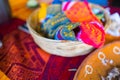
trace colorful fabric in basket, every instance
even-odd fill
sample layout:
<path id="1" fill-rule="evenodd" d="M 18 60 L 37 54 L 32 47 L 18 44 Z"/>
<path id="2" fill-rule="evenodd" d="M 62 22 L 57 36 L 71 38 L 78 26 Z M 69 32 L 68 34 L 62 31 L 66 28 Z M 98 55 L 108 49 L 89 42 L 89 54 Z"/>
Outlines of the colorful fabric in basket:
<path id="1" fill-rule="evenodd" d="M 103 46 L 103 45 L 105 41 L 105 33 L 103 29 L 103 26 L 97 22 L 92 22 L 86 23 L 88 22 L 83 22 L 82 24 L 81 22 L 80 30 L 81 28 L 81 32 L 79 34 L 78 32 L 77 39 L 81 41 L 81 39 L 84 43 L 94 46 L 96 48 L 98 48 L 102 46 Z"/>
<path id="2" fill-rule="evenodd" d="M 43 23 L 43 27 L 42 25 L 41 29 L 46 35 L 47 33 L 47 37 L 50 38 L 58 40 L 70 40 L 74 41 L 78 40 L 83 42 L 84 43 L 91 45 L 96 48 L 100 47 L 104 44 L 105 38 L 105 34 L 103 29 L 102 22 L 99 20 L 102 19 L 104 16 L 104 14 L 98 10 L 98 11 L 95 9 L 94 8 L 92 13 L 92 11 L 90 7 L 89 7 L 87 2 L 81 2 L 73 1 L 69 2 L 70 1 L 63 3 L 62 8 L 62 12 L 61 9 L 60 11 L 61 7 L 59 4 L 58 6 L 54 8 L 55 5 L 48 7 L 49 8 L 47 12 L 48 14 L 46 18 Z M 101 34 L 98 35 L 100 35 L 98 39 L 97 35 L 98 36 L 97 32 Z M 79 26 L 80 27 L 79 30 L 75 29 L 76 28 Z M 93 11 L 96 14 L 95 16 L 93 13 Z M 98 15 L 98 19 L 97 17 Z M 80 24 L 77 24 L 78 23 Z M 104 39 L 101 39 L 102 38 Z"/>
<path id="3" fill-rule="evenodd" d="M 40 6 L 40 8 L 38 14 L 39 21 L 43 23 L 47 21 L 49 19 L 56 15 L 57 13 L 61 12 L 61 5 L 59 4 L 49 5 L 45 3 L 41 3 Z"/>
<path id="4" fill-rule="evenodd" d="M 46 3 L 42 3 L 40 4 L 41 6 L 38 13 L 38 17 L 40 22 L 41 22 L 45 19 L 47 14 L 47 10 L 48 4 Z"/>
<path id="5" fill-rule="evenodd" d="M 71 5 L 69 9 L 65 11 L 66 16 L 70 19 L 71 22 L 85 22 L 83 21 L 87 22 L 92 21 L 97 21 L 102 24 L 98 18 L 93 14 L 91 9 L 87 3 L 85 2 L 74 2 L 72 6 Z"/>
<path id="6" fill-rule="evenodd" d="M 104 13 L 99 11 L 98 9 L 98 11 L 95 9 L 94 8 L 92 13 L 92 9 L 89 6 L 87 2 L 86 1 L 84 2 L 67 2 L 63 4 L 63 10 L 68 18 L 69 18 L 71 22 L 80 22 L 80 31 L 78 32 L 77 39 L 80 41 L 82 41 L 87 44 L 94 46 L 96 48 L 100 47 L 104 44 L 105 40 L 105 31 L 104 33 L 102 22 L 99 20 L 103 18 L 104 14 Z M 93 12 L 96 14 L 95 16 L 93 13 Z"/>
<path id="7" fill-rule="evenodd" d="M 97 8 L 92 8 L 93 15 L 94 13 L 98 19 L 102 20 L 104 17 L 104 12 Z"/>
<path id="8" fill-rule="evenodd" d="M 55 5 L 49 5 L 47 8 L 47 13 L 46 17 L 42 23 L 48 22 L 47 21 L 47 20 L 52 18 L 57 14 L 61 12 L 61 5 L 57 4 L 53 4 Z"/>
<path id="9" fill-rule="evenodd" d="M 50 38 L 54 38 L 54 36 L 56 32 L 60 27 L 59 26 L 61 25 L 70 23 L 70 20 L 65 16 L 66 15 L 62 13 L 58 13 L 57 15 L 50 19 L 45 23 L 43 25 L 43 32 L 44 30 L 47 34 L 48 32 L 48 37 Z"/>
<path id="10" fill-rule="evenodd" d="M 75 32 L 72 30 L 79 26 L 79 23 L 68 23 L 70 24 L 61 25 L 59 29 L 59 31 L 58 29 L 55 35 L 55 39 L 58 40 L 70 40 L 74 41 L 77 40 L 76 35 L 75 37 Z"/>

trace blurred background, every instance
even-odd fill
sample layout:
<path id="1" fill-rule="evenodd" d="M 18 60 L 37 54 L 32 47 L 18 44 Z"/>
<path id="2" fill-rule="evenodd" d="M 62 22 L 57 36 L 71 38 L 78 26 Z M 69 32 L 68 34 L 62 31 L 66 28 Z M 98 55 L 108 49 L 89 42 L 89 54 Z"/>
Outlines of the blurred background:
<path id="1" fill-rule="evenodd" d="M 39 3 L 37 4 L 36 4 L 32 2 L 32 5 L 30 2 L 28 7 L 27 3 L 28 5 L 28 2 L 32 1 L 36 1 L 37 3 L 37 0 L 16 0 L 18 1 L 12 0 L 0 0 L 0 24 L 10 20 L 12 16 L 13 17 L 17 17 L 16 16 L 21 19 L 23 20 L 27 20 L 26 19 L 33 10 L 34 12 L 34 10 Z M 111 6 L 120 7 L 120 0 L 88 0 L 88 2 L 89 2 L 101 5 L 102 6 Z M 54 0 L 54 2 L 53 3 L 62 1 L 60 0 Z M 29 6 L 35 7 L 31 9 L 32 8 Z M 24 13 L 24 14 L 21 13 L 25 12 Z"/>
<path id="2" fill-rule="evenodd" d="M 0 23 L 2 23 L 9 20 L 11 16 L 10 6 L 8 0 L 0 0 Z"/>

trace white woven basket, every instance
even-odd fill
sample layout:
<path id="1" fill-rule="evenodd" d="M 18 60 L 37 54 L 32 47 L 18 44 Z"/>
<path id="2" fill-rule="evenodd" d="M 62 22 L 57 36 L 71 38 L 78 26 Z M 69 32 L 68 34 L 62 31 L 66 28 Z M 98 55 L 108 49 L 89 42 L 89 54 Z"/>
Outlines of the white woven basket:
<path id="1" fill-rule="evenodd" d="M 55 40 L 46 38 L 38 33 L 36 30 L 36 26 L 37 26 L 39 22 L 38 17 L 38 10 L 37 10 L 31 14 L 27 21 L 27 25 L 29 29 L 30 33 L 32 36 L 36 44 L 44 50 L 49 53 L 51 54 L 67 57 L 72 57 L 82 55 L 84 55 L 88 53 L 94 49 L 92 46 L 86 44 L 79 41 L 75 41 L 59 40 Z M 107 29 L 108 25 L 109 27 L 110 21 L 109 17 L 103 8 L 97 5 L 95 5 L 91 4 L 91 7 L 95 7 L 99 8 L 105 12 L 105 18 L 106 20 L 105 29 Z"/>

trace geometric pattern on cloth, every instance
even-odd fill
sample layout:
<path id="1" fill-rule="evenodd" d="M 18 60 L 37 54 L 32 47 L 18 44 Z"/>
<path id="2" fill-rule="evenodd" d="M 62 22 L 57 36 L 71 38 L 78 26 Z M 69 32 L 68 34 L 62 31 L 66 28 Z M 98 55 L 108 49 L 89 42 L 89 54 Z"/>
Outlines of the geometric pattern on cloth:
<path id="1" fill-rule="evenodd" d="M 44 51 L 35 44 L 30 34 L 28 34 L 22 31 L 17 29 L 8 34 L 4 35 L 2 40 L 3 44 L 3 46 L 4 47 L 0 48 L 0 70 L 6 74 L 11 80 L 73 80 L 74 75 L 76 71 L 71 71 L 71 69 L 76 69 L 78 68 L 80 64 L 84 59 L 87 55 L 85 56 L 72 57 L 70 58 L 57 56 L 48 54 L 48 53 Z"/>

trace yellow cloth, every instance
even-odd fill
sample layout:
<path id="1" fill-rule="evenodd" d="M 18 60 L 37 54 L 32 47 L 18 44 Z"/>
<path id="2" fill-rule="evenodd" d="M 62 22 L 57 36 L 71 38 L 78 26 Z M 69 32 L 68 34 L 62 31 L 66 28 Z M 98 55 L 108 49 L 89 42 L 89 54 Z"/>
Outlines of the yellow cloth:
<path id="1" fill-rule="evenodd" d="M 0 72 L 0 80 L 10 80 L 1 70 Z"/>
<path id="2" fill-rule="evenodd" d="M 29 0 L 16 0 L 18 1 L 12 0 L 8 0 L 10 5 L 12 17 L 15 17 L 21 19 L 25 21 L 35 9 L 31 9 L 27 7 L 27 1 Z"/>
<path id="3" fill-rule="evenodd" d="M 44 20 L 47 14 L 47 10 L 48 4 L 46 3 L 41 3 L 40 6 L 39 12 L 38 16 L 39 14 L 39 19 L 40 21 Z"/>

